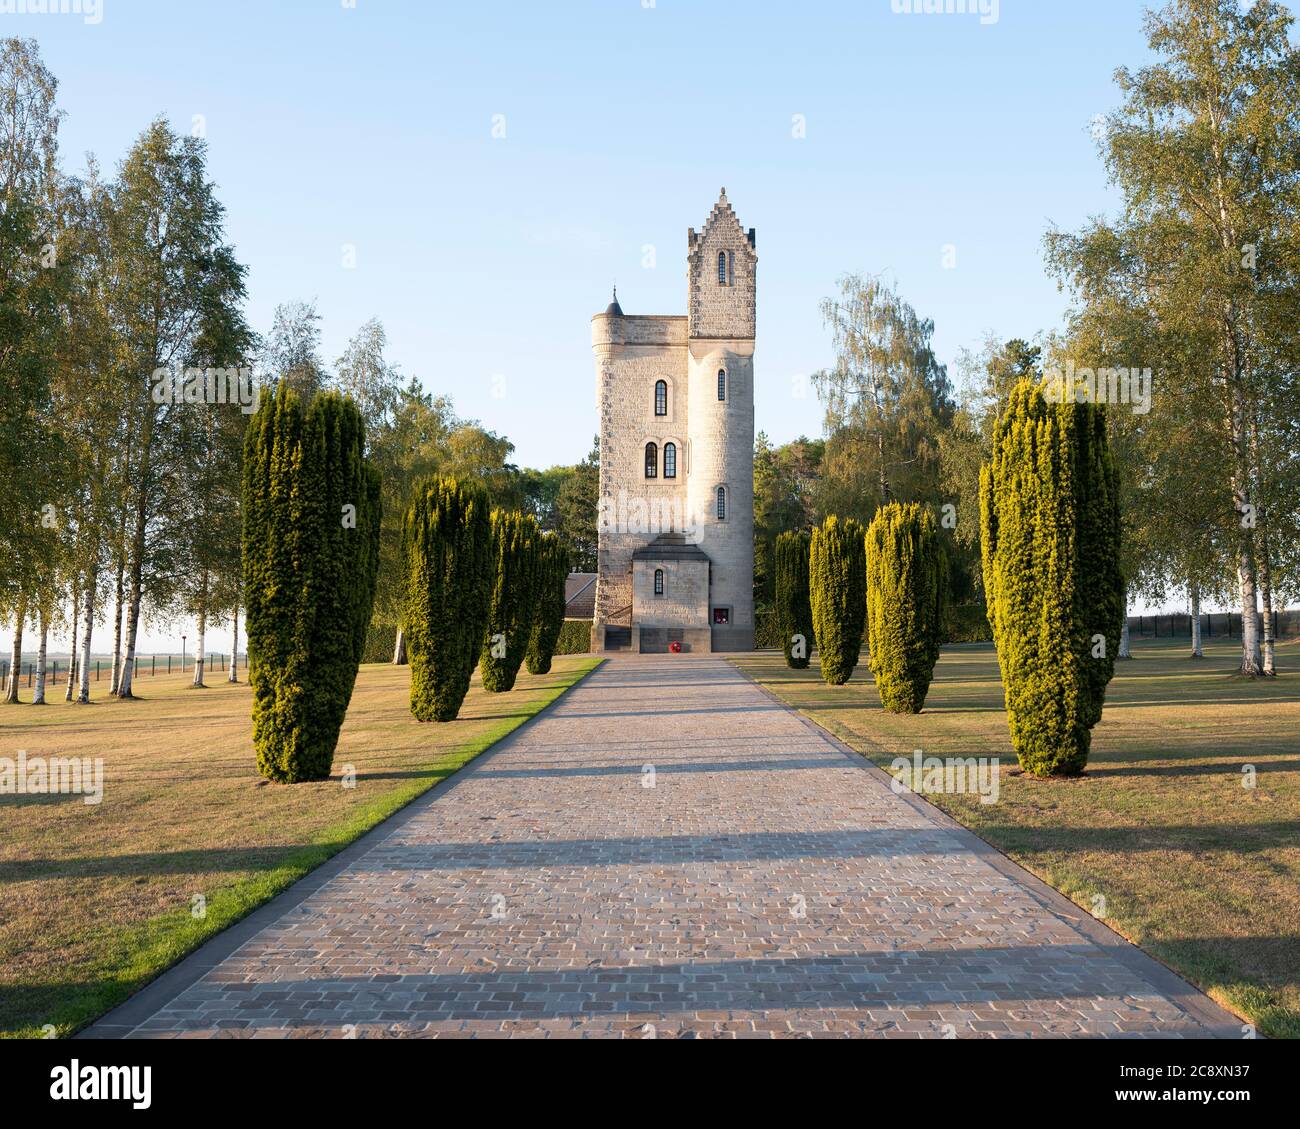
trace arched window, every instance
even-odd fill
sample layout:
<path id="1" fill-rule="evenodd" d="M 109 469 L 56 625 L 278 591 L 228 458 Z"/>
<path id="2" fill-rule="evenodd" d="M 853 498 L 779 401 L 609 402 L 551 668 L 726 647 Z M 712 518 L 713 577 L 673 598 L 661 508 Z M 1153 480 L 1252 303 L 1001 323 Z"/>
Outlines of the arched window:
<path id="1" fill-rule="evenodd" d="M 654 575 L 654 594 L 657 596 L 664 596 L 664 571 L 661 569 L 656 569 Z"/>
<path id="2" fill-rule="evenodd" d="M 657 445 L 653 442 L 646 444 L 645 453 L 645 477 L 648 479 L 653 479 L 657 477 L 658 452 Z"/>
<path id="3" fill-rule="evenodd" d="M 718 374 L 717 397 L 719 401 L 726 401 L 726 375 L 725 370 L 719 370 Z"/>
<path id="4" fill-rule="evenodd" d="M 727 503 L 725 487 L 719 486 L 716 491 L 716 516 L 718 520 L 725 520 Z"/>
<path id="5" fill-rule="evenodd" d="M 668 392 L 667 383 L 663 380 L 658 380 L 655 385 L 655 416 L 667 416 Z"/>
<path id="6" fill-rule="evenodd" d="M 663 471 L 665 479 L 675 479 L 677 475 L 676 460 L 677 453 L 676 444 L 669 442 L 664 445 L 663 457 L 664 463 Z"/>
<path id="7" fill-rule="evenodd" d="M 728 277 L 726 252 L 720 251 L 718 255 L 718 279 L 719 285 L 727 285 Z"/>

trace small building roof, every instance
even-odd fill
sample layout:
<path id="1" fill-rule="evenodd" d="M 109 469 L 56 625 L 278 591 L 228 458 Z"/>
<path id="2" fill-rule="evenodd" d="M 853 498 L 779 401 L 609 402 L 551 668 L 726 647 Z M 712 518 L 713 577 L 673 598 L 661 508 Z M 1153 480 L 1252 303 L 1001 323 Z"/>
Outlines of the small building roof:
<path id="1" fill-rule="evenodd" d="M 597 573 L 570 573 L 566 580 L 565 601 L 565 619 L 594 619 Z"/>
<path id="2" fill-rule="evenodd" d="M 633 552 L 633 560 L 654 561 L 670 561 L 693 560 L 709 562 L 710 558 L 697 544 L 688 543 L 683 533 L 672 532 L 660 534 L 655 540 Z"/>

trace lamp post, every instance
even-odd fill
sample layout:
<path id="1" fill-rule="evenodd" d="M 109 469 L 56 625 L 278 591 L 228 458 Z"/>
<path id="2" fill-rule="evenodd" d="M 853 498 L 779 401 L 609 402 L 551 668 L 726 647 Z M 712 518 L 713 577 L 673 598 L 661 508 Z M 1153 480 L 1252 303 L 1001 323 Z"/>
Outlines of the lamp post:
<path id="1" fill-rule="evenodd" d="M 183 634 L 182 637 L 182 656 L 181 673 L 184 674 L 185 670 L 186 642 L 187 636 Z"/>

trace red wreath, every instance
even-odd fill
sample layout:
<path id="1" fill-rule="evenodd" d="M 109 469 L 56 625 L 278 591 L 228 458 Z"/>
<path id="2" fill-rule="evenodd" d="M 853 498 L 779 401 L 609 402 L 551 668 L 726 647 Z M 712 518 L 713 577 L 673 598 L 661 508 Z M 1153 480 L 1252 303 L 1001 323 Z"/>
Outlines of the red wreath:
<path id="1" fill-rule="evenodd" d="M 677 654 L 681 653 L 681 643 L 676 641 L 669 644 L 670 653 Z"/>

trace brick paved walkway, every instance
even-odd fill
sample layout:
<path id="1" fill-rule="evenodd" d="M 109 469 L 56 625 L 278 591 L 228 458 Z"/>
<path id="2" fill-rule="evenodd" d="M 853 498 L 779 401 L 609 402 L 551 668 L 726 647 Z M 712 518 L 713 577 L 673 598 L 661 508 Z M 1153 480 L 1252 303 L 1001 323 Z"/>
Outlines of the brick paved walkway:
<path id="1" fill-rule="evenodd" d="M 577 1035 L 681 1036 L 834 1034 L 938 1037 L 1047 1035 L 1240 1036 L 1240 1022 L 917 798 L 894 796 L 884 776 L 766 695 L 722 659 L 663 657 L 612 659 L 538 719 L 248 920 L 223 934 L 87 1033 L 136 1037 L 214 1036 Z"/>

